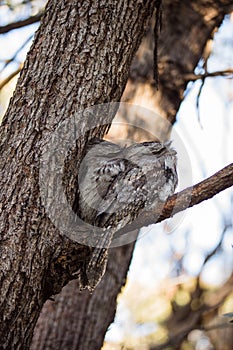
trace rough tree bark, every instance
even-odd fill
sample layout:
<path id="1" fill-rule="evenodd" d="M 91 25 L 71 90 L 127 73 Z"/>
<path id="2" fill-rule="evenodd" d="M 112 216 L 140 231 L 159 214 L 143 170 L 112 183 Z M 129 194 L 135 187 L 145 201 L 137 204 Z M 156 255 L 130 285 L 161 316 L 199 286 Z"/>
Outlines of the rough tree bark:
<path id="1" fill-rule="evenodd" d="M 32 336 L 34 327 L 45 300 L 53 294 L 58 293 L 69 280 L 73 279 L 89 252 L 88 247 L 79 245 L 60 235 L 47 216 L 41 202 L 39 187 L 39 162 L 41 154 L 52 133 L 61 122 L 73 116 L 78 109 L 101 103 L 119 100 L 126 84 L 130 63 L 152 14 L 156 1 L 145 2 L 139 1 L 73 1 L 49 0 L 41 24 L 20 76 L 15 92 L 1 126 L 0 137 L 1 141 L 1 177 L 0 182 L 1 224 L 1 247 L 0 336 L 2 349 L 28 349 Z M 88 139 L 96 135 L 103 136 L 107 126 L 105 125 L 96 128 L 83 136 L 82 142 L 78 143 L 77 158 L 81 157 Z M 106 124 L 111 122 L 112 115 L 108 117 L 102 116 L 98 122 Z M 80 130 L 85 128 L 86 119 L 78 119 Z M 73 264 L 67 263 L 68 259 Z"/>
<path id="2" fill-rule="evenodd" d="M 103 278 L 95 291 L 91 295 L 88 290 L 83 291 L 79 291 L 79 286 L 77 280 L 71 282 L 63 288 L 62 292 L 54 297 L 55 301 L 48 300 L 45 304 L 40 315 L 30 349 L 40 350 L 49 349 L 100 349 L 110 320 L 114 319 L 116 303 L 116 297 L 124 283 L 133 248 L 133 243 L 129 246 L 124 246 L 120 248 L 111 249 L 109 257 L 111 262 L 108 264 L 108 268 Z M 121 266 L 122 260 L 126 265 Z"/>
<path id="3" fill-rule="evenodd" d="M 203 52 L 206 42 L 212 37 L 214 29 L 220 25 L 226 13 L 230 12 L 233 6 L 231 1 L 179 1 L 163 0 L 163 22 L 158 44 L 159 54 L 158 60 L 159 64 L 159 91 L 154 87 L 153 74 L 154 65 L 153 60 L 153 28 L 149 31 L 138 51 L 131 67 L 131 74 L 122 100 L 142 105 L 146 102 L 146 106 L 155 110 L 173 123 L 180 104 L 183 98 L 183 93 L 187 83 L 186 77 L 188 73 L 192 73 Z M 130 248 L 124 247 L 112 250 L 110 256 L 107 272 L 105 277 L 92 296 L 80 293 L 78 300 L 73 297 L 77 287 L 76 283 L 70 284 L 63 289 L 60 295 L 55 297 L 57 302 L 47 301 L 35 334 L 33 349 L 41 349 L 46 346 L 50 349 L 58 349 L 58 344 L 52 343 L 54 339 L 63 339 L 59 345 L 64 349 L 66 345 L 77 349 L 95 349 L 100 348 L 106 331 L 114 316 L 116 304 L 111 301 L 116 300 L 119 291 L 124 282 L 132 250 L 132 245 Z M 149 125 L 161 138 L 165 138 L 169 131 L 162 125 L 155 124 Z M 119 278 L 111 279 L 112 271 L 118 271 Z M 90 336 L 89 329 L 94 329 L 94 334 L 98 334 L 98 338 Z M 74 314 L 73 309 L 82 309 L 79 315 Z M 64 320 L 63 313 L 71 315 L 69 319 Z M 85 322 L 80 329 L 80 324 L 83 318 L 85 314 Z M 53 333 L 47 332 L 48 326 L 53 329 Z M 102 322 L 96 322 L 96 313 Z M 106 295 L 110 301 L 102 303 L 102 300 L 106 300 Z M 70 300 L 68 304 L 61 306 L 66 300 Z M 38 339 L 43 340 L 40 346 Z M 56 329 L 53 325 L 56 319 Z M 133 124 L 134 120 L 128 119 Z"/>

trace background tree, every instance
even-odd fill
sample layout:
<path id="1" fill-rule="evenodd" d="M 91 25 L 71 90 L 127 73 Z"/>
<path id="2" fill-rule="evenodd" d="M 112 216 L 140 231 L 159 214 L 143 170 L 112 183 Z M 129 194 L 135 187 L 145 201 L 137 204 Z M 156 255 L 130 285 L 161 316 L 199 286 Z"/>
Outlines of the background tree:
<path id="1" fill-rule="evenodd" d="M 188 80 L 202 54 L 203 48 L 207 40 L 212 34 L 214 28 L 220 25 L 223 18 L 224 14 L 230 11 L 230 2 L 220 2 L 214 3 L 210 2 L 208 7 L 206 3 L 198 2 L 193 3 L 187 2 L 178 3 L 164 1 L 163 6 L 163 27 L 158 44 L 159 48 L 159 57 L 158 57 L 160 72 L 160 88 L 158 92 L 154 89 L 153 70 L 153 56 L 149 49 L 153 44 L 154 40 L 150 37 L 143 42 L 144 48 L 141 48 L 137 56 L 142 59 L 134 62 L 131 72 L 131 79 L 125 93 L 130 92 L 130 97 L 126 95 L 124 99 L 134 101 L 131 96 L 141 95 L 143 89 L 149 96 L 153 96 L 152 102 L 159 112 L 173 122 L 174 122 L 176 114 L 183 96 L 183 92 Z M 76 294 L 77 286 L 74 282 L 70 287 L 65 289 L 64 293 L 69 293 L 60 297 L 63 304 L 59 303 L 58 312 L 50 317 L 47 324 L 55 319 L 60 321 L 61 328 L 53 329 L 53 333 L 47 334 L 45 341 L 46 347 L 51 346 L 64 348 L 76 344 L 76 348 L 99 348 L 108 325 L 114 315 L 115 303 L 115 299 L 125 277 L 132 250 L 132 246 L 128 247 L 123 247 L 112 252 L 113 259 L 110 259 L 108 274 L 92 297 L 85 292 L 81 294 L 77 294 L 79 309 L 77 306 L 75 298 L 71 297 L 74 292 L 73 287 Z M 65 40 L 63 44 L 63 51 L 59 45 L 55 46 L 55 51 L 51 51 L 52 64 L 48 57 L 48 65 L 50 69 L 44 73 L 43 66 L 46 62 L 42 59 L 45 52 L 45 48 L 42 52 L 42 56 L 35 55 L 37 49 L 42 45 L 46 46 L 46 42 L 44 44 L 38 39 L 44 30 L 46 30 L 46 17 L 47 19 L 47 25 L 52 25 L 49 20 L 52 14 L 56 25 L 56 18 L 66 18 L 63 16 L 70 14 L 70 6 L 74 9 L 76 4 L 68 5 L 58 12 L 54 12 L 50 1 L 49 2 L 45 18 L 39 33 L 38 33 L 31 51 L 31 62 L 29 57 L 19 84 L 25 84 L 26 90 L 26 95 L 35 91 L 34 98 L 37 113 L 43 112 L 43 119 L 46 115 L 50 116 L 48 121 L 51 131 L 58 121 L 64 118 L 64 112 L 62 108 L 66 110 L 67 106 L 56 105 L 60 112 L 56 119 L 47 106 L 48 101 L 59 103 L 59 98 L 57 92 L 60 88 L 61 81 L 58 74 L 50 81 L 51 87 L 41 86 L 40 80 L 45 81 L 45 84 L 49 83 L 45 76 L 50 73 L 50 80 L 53 76 L 54 70 L 58 70 L 56 57 L 64 58 L 64 67 L 66 66 L 67 60 L 74 59 L 75 55 L 70 56 L 69 51 L 65 45 L 76 47 L 77 51 L 77 45 L 76 40 L 72 43 Z M 41 289 L 40 281 L 37 281 L 36 299 L 40 301 L 37 306 L 34 316 L 34 324 L 39 310 L 43 303 L 44 299 L 60 289 L 62 285 L 68 281 L 72 276 L 65 271 L 59 269 L 59 273 L 52 271 L 52 279 L 48 270 L 52 270 L 49 261 L 60 261 L 60 256 L 70 256 L 70 250 L 77 250 L 77 246 L 69 242 L 65 242 L 65 250 L 63 239 L 57 243 L 53 233 L 54 228 L 47 228 L 48 224 L 46 220 L 45 231 L 44 231 L 42 223 L 38 232 L 46 232 L 46 243 L 52 239 L 53 247 L 59 247 L 55 259 L 50 246 L 46 244 L 46 254 L 48 254 L 48 259 L 44 267 L 40 266 L 41 272 L 46 265 L 48 276 L 46 279 L 46 295 L 42 299 L 41 294 L 45 293 Z M 71 309 L 74 304 L 76 309 L 83 310 L 83 313 L 80 312 L 74 324 L 73 331 L 75 335 L 72 332 L 72 327 L 69 327 L 69 333 L 64 336 L 65 328 L 67 327 L 66 318 L 59 316 L 60 312 L 64 312 L 64 301 L 69 300 Z M 67 72 L 67 83 L 60 92 L 69 97 L 71 102 L 73 96 L 78 97 L 78 85 L 76 80 L 75 73 L 80 67 L 72 64 L 72 72 Z M 116 96 L 117 90 L 109 90 L 110 94 L 107 89 L 108 84 L 104 81 L 106 88 L 105 93 L 101 89 L 101 94 L 83 104 L 85 107 L 89 103 L 97 103 L 106 101 L 111 95 L 111 91 L 113 95 L 112 99 L 118 100 L 123 89 L 125 81 L 119 73 L 117 67 L 115 66 L 117 76 L 121 86 L 119 93 Z M 28 122 L 31 120 L 30 115 L 34 107 L 30 107 L 28 116 L 28 102 L 25 96 L 23 101 L 27 101 L 27 106 L 23 106 L 21 97 L 22 90 L 18 88 L 14 97 L 15 103 L 14 108 L 19 104 L 18 108 L 13 114 L 11 109 L 8 113 L 14 120 L 13 115 L 28 117 Z M 40 98 L 38 92 L 44 94 L 47 90 L 47 96 L 46 105 L 39 112 L 37 99 Z M 133 52 L 139 43 L 136 37 L 132 39 L 132 49 L 127 62 L 123 62 L 127 67 L 123 73 L 126 74 Z M 149 10 L 152 16 L 153 4 L 149 9 L 140 7 L 140 11 L 133 14 L 139 16 L 141 25 L 142 25 L 144 12 Z M 14 127 L 14 123 L 5 117 L 5 122 L 2 126 L 6 129 L 11 127 L 11 130 L 17 132 L 18 128 Z M 164 130 L 164 125 L 156 126 L 159 130 L 161 137 L 167 134 L 168 130 Z M 16 311 L 15 324 L 17 325 L 21 320 L 22 312 Z M 114 34 L 111 40 L 112 48 L 122 44 L 117 36 L 115 43 L 113 40 Z M 60 344 L 51 343 L 51 337 L 56 337 L 59 335 Z M 88 251 L 78 247 L 78 253 L 72 255 L 88 254 Z M 72 108 L 76 108 L 80 105 L 75 98 L 75 107 L 72 103 L 68 114 L 72 114 Z M 106 10 L 108 14 L 115 9 L 114 4 Z M 103 300 L 111 300 L 108 304 L 109 308 L 107 308 L 105 303 L 99 303 Z M 27 283 L 22 282 L 22 289 L 27 290 Z M 128 22 L 126 28 L 126 32 L 130 34 L 130 26 Z M 78 28 L 69 28 L 70 32 L 78 32 Z M 28 209 L 29 216 L 34 215 L 29 205 Z M 72 85 L 71 87 L 68 77 L 71 73 L 72 77 Z M 62 42 L 62 37 L 61 28 L 57 28 Z M 128 51 L 130 48 L 130 42 L 127 42 L 127 47 L 123 48 Z M 144 54 L 146 57 L 147 66 L 140 63 L 145 59 Z M 63 82 L 64 80 L 64 70 L 61 65 L 59 69 L 63 74 Z M 12 173 L 16 172 L 16 167 L 10 166 Z M 99 336 L 94 337 L 90 336 L 92 331 Z M 71 97 L 70 94 L 75 85 L 76 89 Z M 99 135 L 103 134 L 104 130 L 96 131 Z M 33 240 L 30 239 L 30 244 L 28 251 L 32 249 L 31 245 Z M 39 56 L 41 58 L 39 66 L 40 70 L 37 65 Z M 142 74 L 142 67 L 148 67 L 148 71 L 145 69 Z M 66 26 L 71 21 L 67 21 L 62 25 Z M 121 23 L 121 21 L 116 17 L 116 23 Z M 41 218 L 37 221 L 35 226 L 39 225 Z M 33 181 L 34 187 L 36 182 L 36 175 Z M 190 23 L 193 23 L 192 29 L 190 32 Z M 23 146 L 30 147 L 30 142 Z M 31 201 L 35 211 L 34 200 Z M 18 167 L 18 171 L 22 172 L 22 168 Z M 32 299 L 33 290 L 29 295 Z M 85 323 L 82 317 L 85 313 Z M 30 224 L 27 229 L 31 231 Z M 58 274 L 60 279 L 57 284 Z M 9 142 L 6 149 L 9 150 Z M 48 231 L 52 233 L 48 237 Z M 11 278 L 5 280 L 11 282 Z M 187 22 L 182 21 L 185 17 Z M 30 79 L 26 78 L 29 73 Z M 40 129 L 46 125 L 42 124 Z M 18 178 L 19 185 L 22 184 Z M 24 297 L 22 302 L 26 303 Z M 199 325 L 194 323 L 193 327 Z M 79 266 L 77 261 L 76 269 Z M 33 303 L 27 306 L 32 307 Z M 50 47 L 49 39 L 47 43 Z M 85 145 L 84 141 L 81 149 Z M 20 307 L 20 302 L 16 307 Z M 73 323 L 69 321 L 69 326 Z M 21 345 L 25 348 L 26 344 Z M 199 27 L 203 29 L 198 31 Z M 16 202 L 20 203 L 18 198 Z M 11 190 L 14 183 L 12 182 Z M 21 220 L 20 214 L 18 219 Z M 13 141 L 15 138 L 11 136 Z M 32 67 L 35 67 L 33 72 Z M 115 75 L 112 72 L 111 76 Z M 15 331 L 13 326 L 12 331 Z M 53 26 L 54 31 L 56 27 Z M 28 277 L 26 272 L 26 279 Z M 27 111 L 26 115 L 23 114 Z M 2 129 L 6 132 L 9 131 Z M 91 63 L 91 58 L 89 57 Z"/>

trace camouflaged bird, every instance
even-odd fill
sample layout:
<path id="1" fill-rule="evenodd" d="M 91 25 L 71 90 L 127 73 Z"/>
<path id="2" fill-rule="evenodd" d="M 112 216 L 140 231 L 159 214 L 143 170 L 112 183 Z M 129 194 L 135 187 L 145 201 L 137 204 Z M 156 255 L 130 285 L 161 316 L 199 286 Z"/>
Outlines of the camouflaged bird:
<path id="1" fill-rule="evenodd" d="M 173 194 L 178 181 L 176 169 L 176 151 L 170 147 L 170 142 L 158 143 L 160 142 L 149 142 L 137 143 L 124 148 L 110 142 L 99 140 L 94 140 L 90 145 L 80 167 L 79 184 L 79 215 L 82 220 L 92 225 L 94 229 L 98 227 L 103 229 L 97 235 L 95 247 L 92 248 L 92 252 L 90 260 L 86 263 L 81 279 L 81 284 L 83 288 L 87 287 L 92 291 L 98 283 L 105 272 L 107 260 L 107 252 L 116 231 L 130 223 L 143 211 L 155 208 L 159 205 L 162 209 L 161 203 L 165 203 L 168 197 Z"/>

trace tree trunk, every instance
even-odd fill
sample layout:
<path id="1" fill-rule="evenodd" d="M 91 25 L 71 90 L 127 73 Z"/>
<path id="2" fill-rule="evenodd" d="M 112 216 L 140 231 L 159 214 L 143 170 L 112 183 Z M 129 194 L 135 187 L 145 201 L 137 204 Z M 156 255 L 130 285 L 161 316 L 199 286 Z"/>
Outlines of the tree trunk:
<path id="1" fill-rule="evenodd" d="M 62 236 L 47 216 L 40 197 L 39 178 L 40 157 L 53 132 L 62 121 L 67 120 L 79 110 L 96 104 L 119 100 L 126 84 L 130 63 L 144 33 L 155 6 L 155 1 L 145 2 L 138 0 L 100 2 L 96 1 L 72 1 L 49 0 L 45 13 L 31 49 L 28 55 L 14 94 L 1 126 L 1 177 L 0 181 L 1 191 L 1 258 L 0 336 L 2 349 L 28 349 L 36 322 L 44 302 L 52 295 L 58 293 L 65 284 L 76 276 L 85 258 L 89 253 L 89 249 Z M 77 159 L 81 158 L 86 144 L 91 137 L 103 135 L 113 116 L 99 116 L 98 127 L 83 136 L 76 153 Z M 80 130 L 85 129 L 88 120 L 81 114 L 76 117 Z M 66 192 L 71 193 L 72 185 Z M 56 187 L 55 181 L 50 188 Z"/>
<path id="2" fill-rule="evenodd" d="M 130 77 L 123 96 L 123 100 L 132 103 L 141 105 L 153 109 L 173 123 L 180 105 L 187 82 L 186 74 L 192 73 L 202 55 L 206 42 L 212 37 L 215 27 L 219 27 L 226 13 L 232 10 L 232 1 L 190 1 L 178 1 L 164 0 L 162 10 L 162 30 L 159 36 L 158 49 L 159 75 L 159 91 L 155 88 L 153 79 L 154 71 L 154 62 L 153 51 L 154 43 L 152 26 L 147 36 L 143 40 L 131 67 Z M 35 335 L 33 349 L 43 349 L 39 346 L 38 339 L 43 339 L 43 346 L 49 349 L 65 348 L 65 344 L 70 344 L 70 348 L 81 349 L 98 349 L 104 337 L 105 331 L 112 321 L 116 305 L 112 300 L 116 300 L 119 289 L 124 283 L 132 249 L 131 247 L 126 251 L 127 247 L 120 247 L 111 251 L 106 276 L 114 269 L 117 269 L 119 278 L 114 280 L 108 293 L 110 302 L 105 302 L 104 308 L 101 300 L 106 300 L 106 290 L 108 283 L 108 277 L 103 280 L 94 293 L 91 299 L 84 293 L 79 295 L 79 304 L 82 311 L 75 317 L 73 311 L 77 306 L 76 298 L 72 298 L 76 287 L 75 283 L 69 284 L 56 299 L 57 306 L 52 302 L 48 302 L 41 316 Z M 161 139 L 166 138 L 168 131 L 165 124 L 152 123 L 149 127 L 153 132 L 158 134 Z M 94 322 L 95 324 L 95 332 L 101 340 L 91 345 L 91 337 L 89 331 L 89 324 L 91 329 Z M 56 329 L 51 333 L 47 331 L 47 324 L 54 325 L 56 319 Z M 53 343 L 54 338 L 61 339 L 60 334 L 63 335 L 61 344 Z M 79 324 L 85 314 L 85 323 L 81 329 Z M 60 303 L 69 299 L 69 303 L 61 308 Z M 63 320 L 64 308 L 66 314 L 73 315 Z M 127 121 L 133 124 L 133 120 L 126 114 Z M 97 313 L 100 317 L 101 322 L 95 322 Z M 136 117 L 142 119 L 142 126 L 145 121 L 142 115 Z M 86 336 L 87 338 L 84 344 L 80 339 Z M 129 132 L 130 137 L 140 139 Z"/>
<path id="3" fill-rule="evenodd" d="M 125 280 L 133 248 L 133 244 L 119 248 L 110 249 L 108 268 L 102 280 L 91 295 L 87 290 L 80 292 L 77 280 L 71 282 L 63 288 L 62 292 L 55 297 L 55 301 L 47 301 L 43 308 L 36 327 L 31 350 L 66 349 L 74 349 L 78 350 L 91 349 L 101 349 L 104 337 L 110 322 L 114 320 L 116 304 L 116 296 L 120 291 L 121 287 Z M 124 264 L 122 267 L 122 260 Z"/>

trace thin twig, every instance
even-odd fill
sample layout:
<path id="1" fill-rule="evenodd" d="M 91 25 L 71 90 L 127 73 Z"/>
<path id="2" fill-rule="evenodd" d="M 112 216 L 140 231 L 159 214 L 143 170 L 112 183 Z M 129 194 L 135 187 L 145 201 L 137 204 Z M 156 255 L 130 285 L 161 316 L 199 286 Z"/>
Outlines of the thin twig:
<path id="1" fill-rule="evenodd" d="M 204 86 L 205 80 L 206 79 L 202 78 L 202 82 L 198 92 L 196 101 L 197 115 L 199 124 L 202 129 L 203 129 L 203 127 L 201 123 L 200 110 L 200 98 L 202 90 Z"/>
<path id="2" fill-rule="evenodd" d="M 156 3 L 156 13 L 155 17 L 154 34 L 154 76 L 155 86 L 157 89 L 158 90 L 159 81 L 158 62 L 158 42 L 159 34 L 161 30 L 162 22 L 162 15 L 161 4 L 161 0 L 157 0 Z"/>
<path id="3" fill-rule="evenodd" d="M 184 74 L 184 76 L 183 76 L 186 81 L 195 81 L 200 79 L 202 80 L 209 77 L 226 76 L 232 75 L 233 73 L 233 67 L 232 69 L 228 69 L 221 71 L 210 72 L 206 72 L 202 74 L 196 74 L 192 73 Z"/>
<path id="4" fill-rule="evenodd" d="M 40 21 L 41 18 L 43 14 L 43 12 L 41 12 L 24 20 L 19 21 L 11 23 L 7 25 L 3 26 L 0 27 L 0 34 L 4 34 L 12 30 L 20 28 L 25 26 L 30 25 L 39 21 Z"/>

